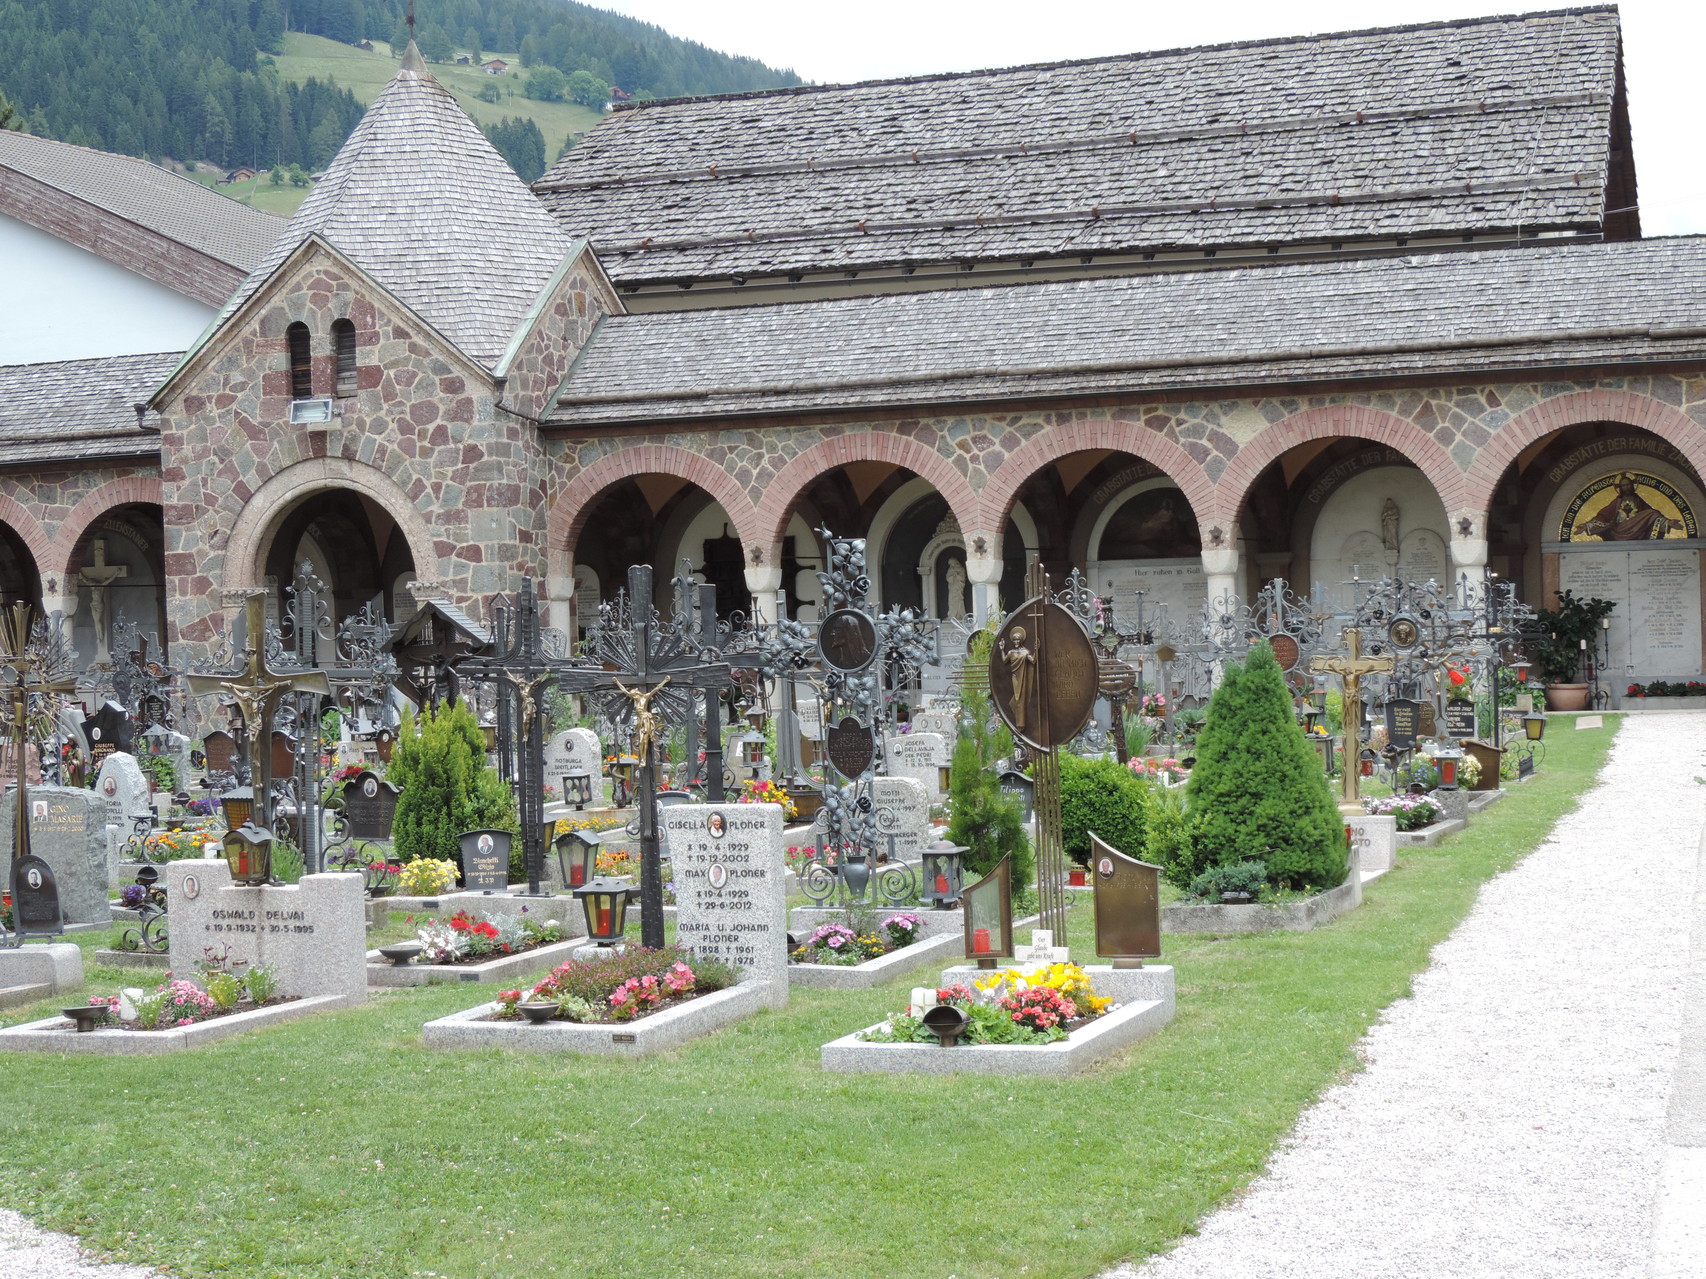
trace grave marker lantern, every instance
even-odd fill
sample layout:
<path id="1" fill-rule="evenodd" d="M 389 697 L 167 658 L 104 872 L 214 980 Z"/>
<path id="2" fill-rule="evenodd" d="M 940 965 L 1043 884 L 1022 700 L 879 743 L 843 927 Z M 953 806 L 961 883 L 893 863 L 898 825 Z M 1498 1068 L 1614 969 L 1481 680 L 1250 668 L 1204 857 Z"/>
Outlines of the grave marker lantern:
<path id="1" fill-rule="evenodd" d="M 964 890 L 964 953 L 967 958 L 975 960 L 980 969 L 995 969 L 998 958 L 1009 957 L 1013 954 L 1012 926 L 1011 855 L 1003 858 L 989 874 Z"/>
<path id="2" fill-rule="evenodd" d="M 751 770 L 755 780 L 764 764 L 766 740 L 762 733 L 752 729 L 738 736 L 737 740 L 740 750 L 741 766 Z"/>
<path id="3" fill-rule="evenodd" d="M 1439 773 L 1439 788 L 1445 790 L 1456 790 L 1459 786 L 1459 767 L 1464 756 L 1463 750 L 1452 741 L 1435 748 L 1433 758 Z"/>
<path id="4" fill-rule="evenodd" d="M 621 941 L 624 934 L 626 907 L 635 890 L 626 880 L 600 876 L 574 890 L 573 896 L 581 902 L 585 913 L 588 934 L 591 941 L 601 947 L 611 948 Z"/>
<path id="5" fill-rule="evenodd" d="M 272 832 L 249 822 L 244 823 L 227 831 L 222 842 L 222 848 L 234 884 L 263 885 L 271 881 L 271 852 L 273 841 Z"/>
<path id="6" fill-rule="evenodd" d="M 947 764 L 938 765 L 938 789 L 940 793 L 946 794 L 951 791 L 951 765 Z"/>
<path id="7" fill-rule="evenodd" d="M 597 838 L 580 829 L 572 829 L 561 835 L 555 834 L 555 819 L 546 822 L 545 842 L 556 850 L 564 888 L 570 890 L 577 889 L 592 881 L 596 873 Z"/>
<path id="8" fill-rule="evenodd" d="M 248 824 L 253 813 L 253 788 L 249 787 L 235 787 L 222 793 L 219 800 L 228 830 L 235 830 Z"/>
<path id="9" fill-rule="evenodd" d="M 922 867 L 925 890 L 921 896 L 921 903 L 945 911 L 960 899 L 963 876 L 963 858 L 967 848 L 943 839 L 933 842 L 922 850 Z"/>
<path id="10" fill-rule="evenodd" d="M 1522 721 L 1527 739 L 1531 741 L 1539 741 L 1543 739 L 1547 717 L 1539 713 L 1531 712 L 1523 716 Z"/>

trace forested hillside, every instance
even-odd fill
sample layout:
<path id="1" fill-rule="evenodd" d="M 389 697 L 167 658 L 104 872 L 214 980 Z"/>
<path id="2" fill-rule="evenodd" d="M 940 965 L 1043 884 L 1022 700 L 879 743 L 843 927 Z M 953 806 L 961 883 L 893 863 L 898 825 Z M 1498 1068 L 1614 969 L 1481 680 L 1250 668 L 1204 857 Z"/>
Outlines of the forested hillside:
<path id="1" fill-rule="evenodd" d="M 364 109 L 348 89 L 312 77 L 298 85 L 280 76 L 269 55 L 281 53 L 288 28 L 347 42 L 399 39 L 406 0 L 0 0 L 0 85 L 30 132 L 128 154 L 240 165 L 321 167 L 335 152 Z M 554 67 L 568 78 L 581 71 L 636 96 L 667 96 L 734 91 L 799 83 L 796 76 L 676 38 L 651 25 L 563 0 L 418 0 L 418 41 L 428 59 L 453 60 L 458 52 L 501 51 L 529 68 Z"/>

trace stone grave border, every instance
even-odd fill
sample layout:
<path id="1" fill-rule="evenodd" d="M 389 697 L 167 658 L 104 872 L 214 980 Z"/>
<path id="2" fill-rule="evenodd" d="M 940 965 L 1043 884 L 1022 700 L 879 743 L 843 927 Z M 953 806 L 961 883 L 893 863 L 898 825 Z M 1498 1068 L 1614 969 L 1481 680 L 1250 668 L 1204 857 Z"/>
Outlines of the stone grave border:
<path id="1" fill-rule="evenodd" d="M 527 907 L 527 914 L 540 921 L 555 920 L 571 931 L 583 930 L 585 920 L 584 910 L 578 901 L 569 896 L 519 896 L 513 893 L 488 895 L 458 890 L 435 897 L 405 897 L 391 896 L 368 900 L 383 903 L 386 912 L 395 911 L 436 918 L 448 918 L 463 909 L 472 914 L 520 914 L 523 906 Z"/>
<path id="2" fill-rule="evenodd" d="M 1122 1006 L 1069 1034 L 1066 1040 L 1044 1045 L 957 1045 L 951 1048 L 919 1043 L 870 1043 L 858 1039 L 876 1025 L 827 1043 L 819 1051 L 823 1070 L 838 1073 L 973 1074 L 1062 1077 L 1078 1074 L 1104 1059 L 1158 1032 L 1174 1018 L 1175 973 L 1170 965 L 1149 965 L 1142 969 L 1118 970 L 1103 966 L 1086 968 L 1097 991 L 1122 1000 Z M 943 986 L 974 980 L 986 972 L 970 965 L 943 970 L 940 978 Z"/>
<path id="3" fill-rule="evenodd" d="M 164 952 L 138 951 L 129 951 L 113 948 L 105 948 L 95 951 L 95 962 L 110 966 L 154 970 L 169 970 L 171 966 L 170 955 Z"/>
<path id="4" fill-rule="evenodd" d="M 127 1031 L 109 1028 L 78 1034 L 62 1015 L 0 1030 L 0 1051 L 71 1053 L 103 1055 L 161 1055 L 203 1047 L 249 1030 L 282 1023 L 323 1011 L 361 1006 L 366 992 L 362 996 L 328 995 L 305 997 L 286 1004 L 240 1012 L 184 1027 L 153 1031 Z"/>
<path id="5" fill-rule="evenodd" d="M 451 1050 L 503 1048 L 517 1051 L 639 1057 L 669 1050 L 745 1019 L 774 1005 L 768 982 L 743 982 L 627 1023 L 587 1024 L 554 1021 L 537 1026 L 525 1022 L 480 1021 L 496 1009 L 495 1001 L 424 1024 L 421 1041 L 426 1048 Z"/>
<path id="6" fill-rule="evenodd" d="M 572 951 L 588 943 L 586 936 L 578 936 L 523 952 L 504 955 L 475 964 L 427 964 L 415 963 L 399 966 L 386 961 L 377 949 L 367 951 L 367 982 L 370 987 L 407 987 L 464 982 L 501 983 L 512 977 L 552 967 L 572 956 Z"/>
<path id="7" fill-rule="evenodd" d="M 955 958 L 964 953 L 963 915 L 961 910 L 933 911 L 893 908 L 919 914 L 925 919 L 919 939 L 911 945 L 857 965 L 788 964 L 789 985 L 822 989 L 853 990 L 869 989 L 892 980 L 918 967 Z M 790 914 L 790 924 L 801 915 L 825 917 L 802 928 L 793 927 L 796 936 L 842 912 L 823 908 L 797 907 Z M 1031 916 L 1015 921 L 1015 929 L 1035 925 L 1040 917 Z M 928 927 L 932 917 L 947 921 L 933 929 Z"/>
<path id="8" fill-rule="evenodd" d="M 1173 903 L 1161 907 L 1162 933 L 1248 933 L 1270 931 L 1308 931 L 1361 905 L 1363 900 L 1360 858 L 1353 855 L 1345 882 L 1336 887 L 1297 902 L 1243 905 L 1213 904 L 1192 905 Z"/>
<path id="9" fill-rule="evenodd" d="M 84 984 L 84 967 L 81 948 L 74 943 L 50 941 L 26 943 L 15 948 L 0 948 L 0 1008 L 16 1007 L 44 998 L 77 990 Z"/>
<path id="10" fill-rule="evenodd" d="M 1506 797 L 1506 792 L 1502 787 L 1485 791 L 1470 791 L 1469 808 L 1470 814 L 1477 814 Z"/>
<path id="11" fill-rule="evenodd" d="M 1436 846 L 1446 837 L 1467 828 L 1468 823 L 1466 819 L 1458 818 L 1435 822 L 1426 827 L 1412 831 L 1396 831 L 1396 848 L 1431 848 Z"/>

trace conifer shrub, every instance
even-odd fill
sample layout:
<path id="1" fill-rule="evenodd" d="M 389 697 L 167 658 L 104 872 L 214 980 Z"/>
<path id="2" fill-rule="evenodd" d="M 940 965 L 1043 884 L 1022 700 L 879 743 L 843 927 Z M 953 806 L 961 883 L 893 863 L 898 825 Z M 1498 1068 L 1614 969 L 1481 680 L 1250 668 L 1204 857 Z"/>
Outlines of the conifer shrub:
<path id="1" fill-rule="evenodd" d="M 1254 646 L 1245 662 L 1228 664 L 1223 682 L 1214 694 L 1197 745 L 1196 764 L 1188 781 L 1186 823 L 1190 841 L 1189 863 L 1169 878 L 1188 872 L 1183 883 L 1214 867 L 1255 860 L 1266 865 L 1269 884 L 1283 887 L 1328 889 L 1342 883 L 1348 870 L 1344 829 L 1319 759 L 1297 724 L 1283 674 L 1266 642 Z"/>
<path id="2" fill-rule="evenodd" d="M 1129 768 L 1110 758 L 1086 758 L 1064 753 L 1060 757 L 1062 834 L 1065 853 L 1073 862 L 1086 867 L 1092 858 L 1090 836 L 1092 832 L 1113 848 L 1132 857 L 1145 857 L 1145 793 L 1150 787 Z"/>
<path id="3" fill-rule="evenodd" d="M 1001 791 L 994 764 L 1014 747 L 1005 725 L 990 725 L 990 701 L 980 681 L 967 680 L 962 688 L 960 729 L 951 759 L 949 797 L 950 819 L 947 838 L 968 849 L 964 858 L 967 883 L 992 871 L 1004 856 L 1011 857 L 1014 892 L 1031 882 L 1034 869 L 1034 854 L 1024 825 L 1022 801 Z M 967 665 L 986 663 L 994 632 L 987 631 L 975 636 L 968 646 Z"/>
<path id="4" fill-rule="evenodd" d="M 459 834 L 481 828 L 520 830 L 509 788 L 484 761 L 486 742 L 465 702 L 419 718 L 406 713 L 400 727 L 386 778 L 401 788 L 393 823 L 394 852 L 400 863 L 425 858 L 459 861 Z"/>
<path id="5" fill-rule="evenodd" d="M 1161 867 L 1163 875 L 1171 882 L 1184 889 L 1191 881 L 1193 864 L 1184 797 L 1184 788 L 1147 785 L 1143 794 L 1144 860 Z"/>

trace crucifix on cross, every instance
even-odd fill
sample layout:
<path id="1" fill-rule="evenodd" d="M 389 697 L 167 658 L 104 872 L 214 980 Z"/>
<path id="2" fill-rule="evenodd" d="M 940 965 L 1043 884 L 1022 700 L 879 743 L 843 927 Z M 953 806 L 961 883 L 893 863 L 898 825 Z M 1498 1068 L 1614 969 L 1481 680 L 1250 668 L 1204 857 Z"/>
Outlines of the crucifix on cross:
<path id="1" fill-rule="evenodd" d="M 1393 672 L 1395 664 L 1392 656 L 1362 657 L 1360 629 L 1348 626 L 1342 633 L 1347 657 L 1316 656 L 1311 663 L 1311 672 L 1340 675 L 1343 685 L 1343 712 L 1345 743 L 1339 809 L 1342 814 L 1358 816 L 1364 815 L 1360 799 L 1360 776 L 1362 743 L 1361 714 L 1361 680 L 1365 675 Z"/>
<path id="2" fill-rule="evenodd" d="M 708 698 L 732 686 L 732 672 L 728 663 L 700 661 L 687 632 L 658 626 L 653 606 L 653 572 L 651 566 L 631 566 L 628 575 L 628 618 L 605 614 L 589 637 L 590 656 L 600 667 L 559 667 L 555 676 L 559 689 L 592 696 L 611 723 L 635 722 L 635 749 L 640 762 L 638 803 L 641 853 L 641 936 L 645 947 L 663 947 L 665 940 L 661 867 L 656 821 L 655 739 L 672 723 L 692 713 L 692 692 L 704 691 Z"/>

